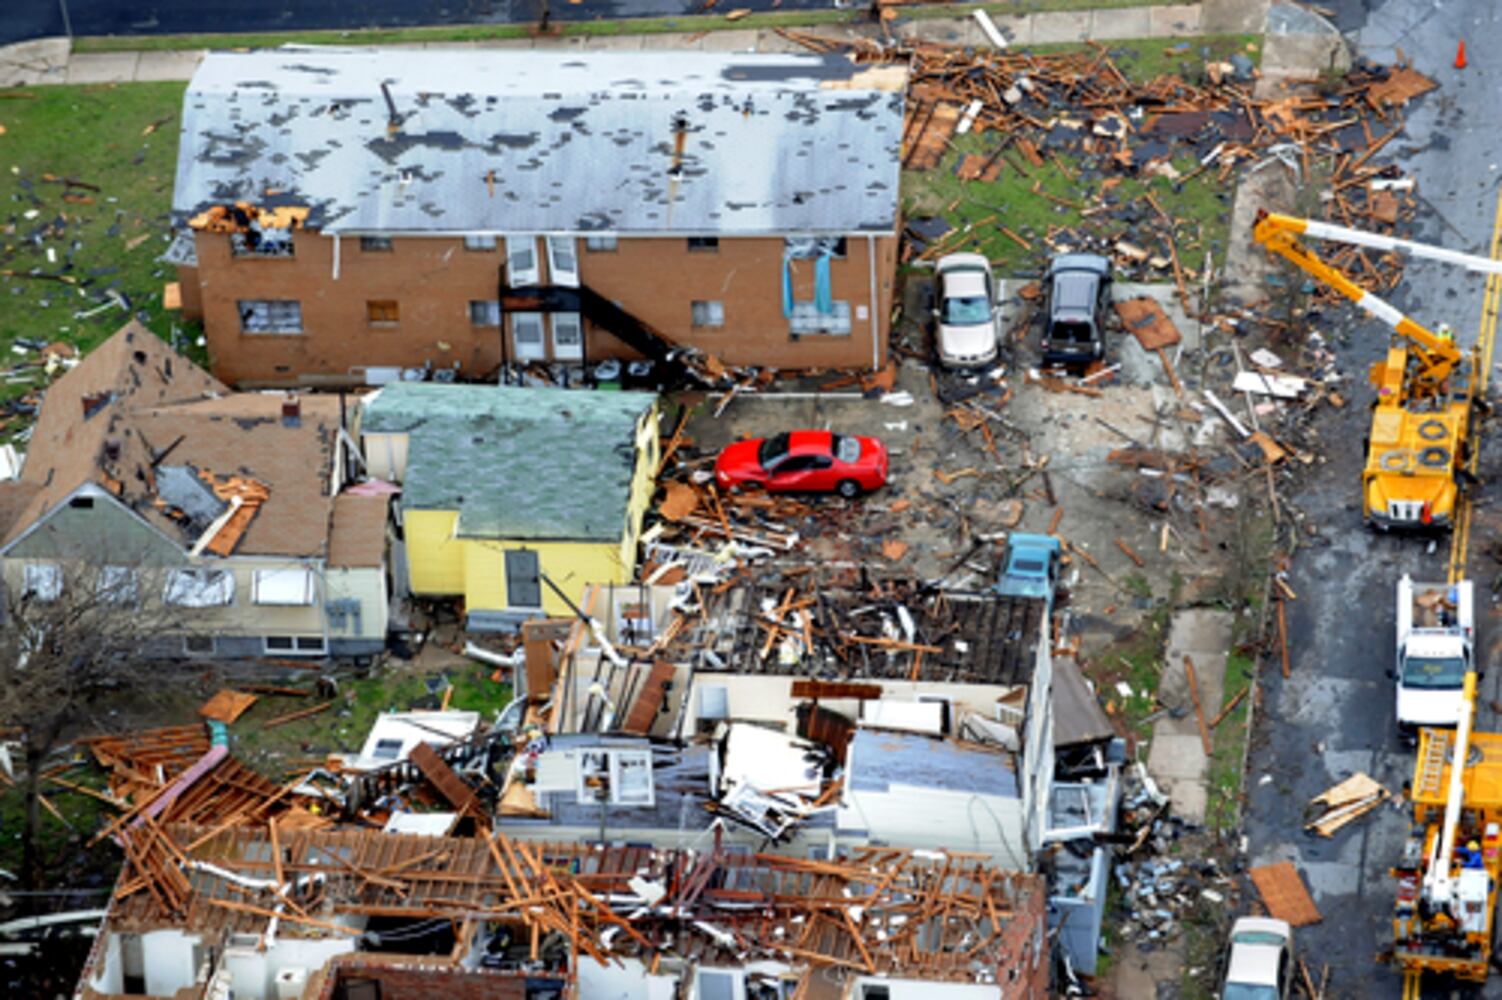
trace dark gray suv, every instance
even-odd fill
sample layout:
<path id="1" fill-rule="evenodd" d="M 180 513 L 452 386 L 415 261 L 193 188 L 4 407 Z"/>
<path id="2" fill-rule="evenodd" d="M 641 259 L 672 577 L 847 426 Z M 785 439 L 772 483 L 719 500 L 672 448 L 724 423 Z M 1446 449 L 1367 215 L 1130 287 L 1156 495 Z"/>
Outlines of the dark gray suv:
<path id="1" fill-rule="evenodd" d="M 1064 254 L 1053 259 L 1046 280 L 1047 309 L 1042 344 L 1044 365 L 1085 365 L 1103 358 L 1105 349 L 1104 330 L 1107 311 L 1111 302 L 1111 268 L 1107 258 L 1092 254 Z"/>

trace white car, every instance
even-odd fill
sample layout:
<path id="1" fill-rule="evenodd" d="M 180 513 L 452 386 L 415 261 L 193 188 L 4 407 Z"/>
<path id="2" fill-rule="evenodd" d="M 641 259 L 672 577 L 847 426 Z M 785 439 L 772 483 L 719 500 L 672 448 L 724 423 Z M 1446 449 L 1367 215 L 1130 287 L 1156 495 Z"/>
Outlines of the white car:
<path id="1" fill-rule="evenodd" d="M 1287 1000 L 1291 996 L 1293 979 L 1293 951 L 1292 928 L 1286 921 L 1268 918 L 1242 917 L 1233 925 L 1219 1000 Z"/>
<path id="2" fill-rule="evenodd" d="M 996 285 L 988 259 L 983 254 L 957 253 L 940 258 L 937 265 L 938 303 L 935 309 L 937 354 L 942 364 L 955 367 L 977 367 L 992 363 L 998 354 L 1000 313 L 996 299 Z"/>

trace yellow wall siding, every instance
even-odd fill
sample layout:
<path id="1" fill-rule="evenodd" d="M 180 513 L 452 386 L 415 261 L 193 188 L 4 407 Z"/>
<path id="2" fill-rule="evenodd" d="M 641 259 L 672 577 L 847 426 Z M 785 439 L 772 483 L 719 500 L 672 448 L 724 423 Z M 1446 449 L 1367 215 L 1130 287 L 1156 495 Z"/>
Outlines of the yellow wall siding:
<path id="1" fill-rule="evenodd" d="M 465 562 L 464 543 L 454 538 L 458 515 L 457 511 L 430 511 L 408 510 L 404 512 L 404 525 L 411 589 L 414 594 L 426 596 L 451 595 L 463 593 L 465 589 Z"/>
<path id="2" fill-rule="evenodd" d="M 474 610 L 499 610 L 512 609 L 506 590 L 505 551 L 526 549 L 537 553 L 540 573 L 547 576 L 576 604 L 580 602 L 586 585 L 600 583 L 627 583 L 631 578 L 632 568 L 621 563 L 617 546 L 609 543 L 532 543 L 520 541 L 491 541 L 465 540 L 466 586 L 464 595 L 467 608 Z M 569 617 L 572 613 L 567 604 L 545 584 L 541 583 L 542 610 L 551 616 Z"/>
<path id="3" fill-rule="evenodd" d="M 636 433 L 636 462 L 628 500 L 624 530 L 618 558 L 627 569 L 628 574 L 623 581 L 629 581 L 634 574 L 638 540 L 642 524 L 656 489 L 655 474 L 660 461 L 659 414 L 658 406 L 655 402 L 638 423 Z"/>

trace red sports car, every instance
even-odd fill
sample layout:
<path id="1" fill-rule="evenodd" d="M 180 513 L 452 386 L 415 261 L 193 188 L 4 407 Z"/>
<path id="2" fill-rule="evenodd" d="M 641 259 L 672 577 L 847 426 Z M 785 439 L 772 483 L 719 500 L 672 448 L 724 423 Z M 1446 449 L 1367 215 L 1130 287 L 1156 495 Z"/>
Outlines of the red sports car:
<path id="1" fill-rule="evenodd" d="M 758 485 L 771 492 L 835 492 L 846 498 L 853 498 L 886 484 L 889 467 L 888 451 L 880 440 L 871 437 L 843 435 L 823 430 L 797 430 L 762 439 L 749 439 L 730 444 L 721 451 L 715 466 L 716 483 L 722 491 Z"/>

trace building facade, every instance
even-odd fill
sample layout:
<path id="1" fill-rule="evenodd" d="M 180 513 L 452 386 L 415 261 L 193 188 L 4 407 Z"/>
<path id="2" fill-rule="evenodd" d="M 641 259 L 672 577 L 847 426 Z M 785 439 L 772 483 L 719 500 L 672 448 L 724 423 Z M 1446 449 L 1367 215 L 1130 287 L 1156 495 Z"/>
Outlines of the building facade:
<path id="1" fill-rule="evenodd" d="M 905 70 L 861 68 L 838 56 L 675 53 L 671 70 L 654 54 L 279 51 L 209 54 L 188 89 L 173 208 L 186 231 L 176 251 L 184 312 L 204 322 L 214 372 L 227 383 L 248 385 L 381 384 L 414 369 L 488 380 L 503 366 L 553 362 L 582 366 L 607 358 L 660 358 L 686 345 L 734 366 L 874 368 L 885 359 L 896 262 Z"/>

